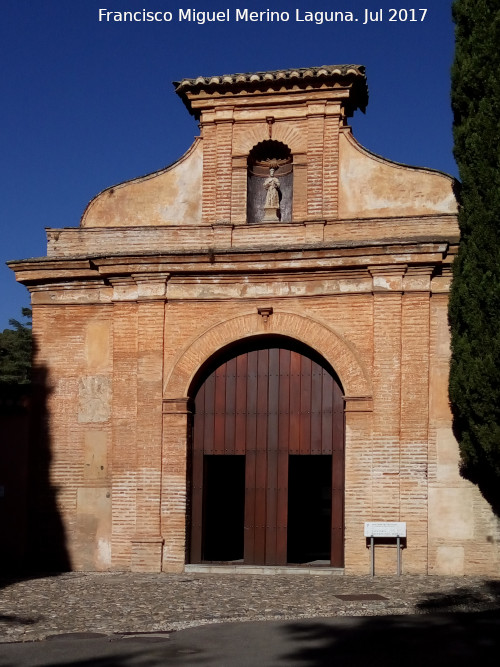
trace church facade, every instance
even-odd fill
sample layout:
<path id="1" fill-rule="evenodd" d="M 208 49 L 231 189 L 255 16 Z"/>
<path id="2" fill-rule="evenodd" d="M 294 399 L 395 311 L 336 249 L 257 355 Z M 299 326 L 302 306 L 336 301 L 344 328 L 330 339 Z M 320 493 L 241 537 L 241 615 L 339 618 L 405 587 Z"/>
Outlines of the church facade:
<path id="1" fill-rule="evenodd" d="M 460 477 L 447 394 L 449 351 L 447 307 L 453 257 L 459 240 L 453 178 L 435 171 L 393 163 L 369 152 L 355 141 L 346 119 L 368 103 L 364 68 L 345 65 L 188 79 L 176 83 L 176 91 L 200 125 L 200 135 L 185 155 L 167 169 L 104 190 L 88 205 L 78 228 L 48 229 L 47 257 L 9 263 L 32 294 L 35 365 L 44 381 L 49 477 L 73 569 L 182 572 L 186 567 L 214 565 L 332 568 L 350 575 L 370 572 L 364 522 L 405 522 L 403 568 L 406 573 L 483 574 L 498 572 L 500 527 L 476 489 Z M 393 539 L 378 542 L 376 573 L 393 573 L 397 564 Z M 35 528 L 50 541 L 42 509 Z"/>

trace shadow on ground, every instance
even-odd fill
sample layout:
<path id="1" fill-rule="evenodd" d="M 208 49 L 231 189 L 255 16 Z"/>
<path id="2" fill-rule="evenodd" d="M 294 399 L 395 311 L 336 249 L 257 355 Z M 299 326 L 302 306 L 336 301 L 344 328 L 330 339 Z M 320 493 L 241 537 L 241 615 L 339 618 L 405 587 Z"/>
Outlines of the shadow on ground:
<path id="1" fill-rule="evenodd" d="M 284 627 L 291 650 L 283 656 L 284 664 L 306 667 L 319 667 L 329 665 L 357 667 L 363 665 L 383 665 L 387 667 L 398 665 L 409 667 L 427 665 L 451 666 L 498 665 L 500 661 L 500 581 L 486 581 L 479 592 L 463 587 L 456 590 L 450 595 L 432 594 L 418 604 L 421 615 L 360 617 L 351 619 L 349 624 L 332 624 L 328 619 L 290 623 Z"/>
<path id="2" fill-rule="evenodd" d="M 407 667 L 430 665 L 470 666 L 477 661 L 482 665 L 499 665 L 500 612 L 489 612 L 444 614 L 418 617 L 373 617 L 361 619 L 352 627 L 337 627 L 325 622 L 290 623 L 285 630 L 289 634 L 290 650 L 284 657 L 283 664 L 312 667 L 331 665 L 357 667 L 363 665 L 382 665 L 389 667 L 400 665 Z"/>

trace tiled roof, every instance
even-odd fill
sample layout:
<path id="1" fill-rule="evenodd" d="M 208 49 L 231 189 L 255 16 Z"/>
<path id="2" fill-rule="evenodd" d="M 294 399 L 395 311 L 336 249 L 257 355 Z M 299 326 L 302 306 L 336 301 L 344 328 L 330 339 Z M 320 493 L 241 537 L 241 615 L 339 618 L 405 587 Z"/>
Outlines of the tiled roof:
<path id="1" fill-rule="evenodd" d="M 183 100 L 187 107 L 191 112 L 191 106 L 187 97 L 186 93 L 191 92 L 195 94 L 201 91 L 224 93 L 244 90 L 250 92 L 263 90 L 277 86 L 288 88 L 295 86 L 325 83 L 341 79 L 352 79 L 355 96 L 351 103 L 351 109 L 360 108 L 364 111 L 368 98 L 368 92 L 364 65 L 327 65 L 316 67 L 286 69 L 251 73 L 227 74 L 215 76 L 201 76 L 174 82 L 175 89 Z"/>

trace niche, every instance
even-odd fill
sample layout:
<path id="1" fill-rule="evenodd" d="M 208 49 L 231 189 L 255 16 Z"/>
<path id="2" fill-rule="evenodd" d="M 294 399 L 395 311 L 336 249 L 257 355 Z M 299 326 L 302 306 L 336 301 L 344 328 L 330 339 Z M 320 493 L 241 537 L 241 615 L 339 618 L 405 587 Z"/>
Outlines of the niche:
<path id="1" fill-rule="evenodd" d="M 293 168 L 291 151 L 285 144 L 272 140 L 265 140 L 253 147 L 248 156 L 247 197 L 247 219 L 248 223 L 269 222 L 290 222 L 292 218 L 293 184 Z"/>

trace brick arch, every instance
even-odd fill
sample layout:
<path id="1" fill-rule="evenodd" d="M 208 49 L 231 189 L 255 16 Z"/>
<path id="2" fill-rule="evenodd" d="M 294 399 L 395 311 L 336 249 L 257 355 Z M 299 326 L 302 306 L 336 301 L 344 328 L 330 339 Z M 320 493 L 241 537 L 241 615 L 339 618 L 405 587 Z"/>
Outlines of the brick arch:
<path id="1" fill-rule="evenodd" d="M 295 127 L 293 127 L 286 123 L 275 123 L 273 134 L 273 139 L 280 141 L 291 148 L 292 154 L 303 153 L 307 152 L 307 133 L 304 131 L 300 131 Z"/>
<path id="2" fill-rule="evenodd" d="M 175 399 L 188 396 L 192 381 L 203 364 L 216 353 L 228 345 L 246 338 L 271 334 L 287 336 L 305 344 L 323 356 L 331 365 L 337 374 L 343 387 L 345 396 L 351 398 L 369 398 L 372 394 L 371 384 L 367 371 L 353 346 L 346 342 L 344 338 L 320 322 L 291 312 L 279 311 L 269 316 L 267 321 L 258 313 L 251 313 L 233 318 L 209 328 L 188 345 L 178 356 L 165 382 L 164 391 L 164 399 Z"/>
<path id="3" fill-rule="evenodd" d="M 301 153 L 305 153 L 307 149 L 307 136 L 306 132 L 300 131 L 286 122 L 276 122 L 273 126 L 273 134 L 272 139 L 281 142 L 288 146 L 293 154 Z M 269 138 L 267 125 L 261 123 L 251 129 L 245 129 L 244 133 L 235 133 L 233 148 L 234 153 L 240 155 L 247 155 L 256 144 Z"/>

